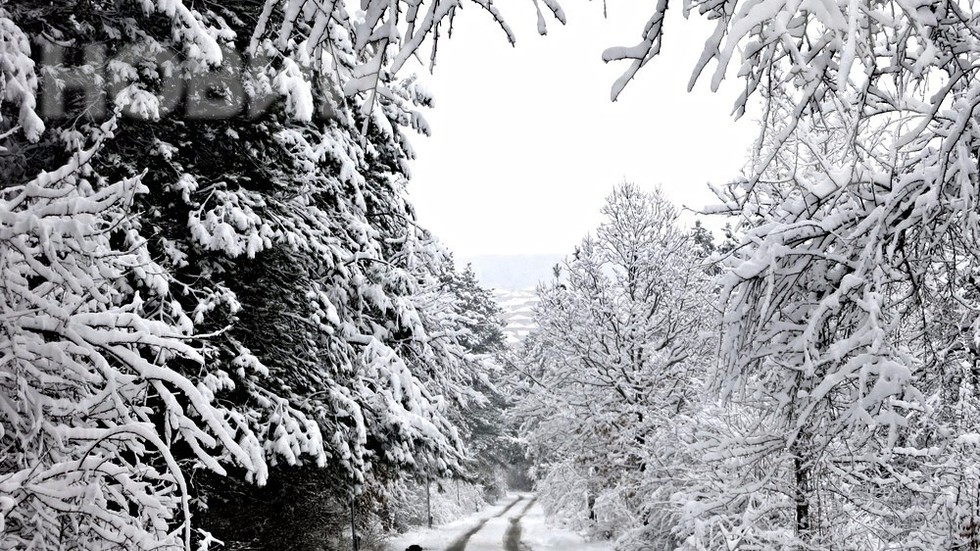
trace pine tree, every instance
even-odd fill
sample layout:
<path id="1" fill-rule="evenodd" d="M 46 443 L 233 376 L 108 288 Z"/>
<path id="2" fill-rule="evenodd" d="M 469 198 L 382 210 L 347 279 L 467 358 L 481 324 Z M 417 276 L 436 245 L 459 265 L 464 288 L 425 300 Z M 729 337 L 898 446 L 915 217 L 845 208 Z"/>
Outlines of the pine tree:
<path id="1" fill-rule="evenodd" d="M 192 514 L 201 515 L 209 497 L 223 497 L 191 475 L 199 468 L 264 485 L 271 473 L 299 473 L 300 465 L 329 466 L 330 497 L 342 503 L 355 496 L 375 507 L 385 481 L 413 471 L 460 472 L 465 453 L 450 405 L 480 395 L 470 387 L 475 371 L 456 332 L 458 319 L 438 286 L 445 254 L 426 231 L 418 228 L 404 190 L 411 149 L 405 132 L 428 130 L 418 110 L 432 102 L 413 78 L 399 75 L 401 64 L 432 38 L 456 5 L 375 2 L 356 15 L 337 3 L 324 13 L 315 2 L 235 2 L 193 9 L 180 1 L 95 2 L 9 2 L 0 7 L 0 131 L 4 140 L 2 265 L 4 326 L 0 339 L 0 374 L 4 391 L 0 485 L 1 546 L 160 547 L 188 547 L 193 533 Z M 238 109 L 241 97 L 224 85 L 175 96 L 174 77 L 242 80 L 247 106 L 269 104 L 264 113 Z M 223 116 L 209 119 L 193 112 L 204 99 Z M 106 94 L 79 94 L 79 82 L 87 79 Z M 234 74 L 236 51 L 253 64 Z M 43 111 L 57 108 L 64 116 L 42 120 Z"/>

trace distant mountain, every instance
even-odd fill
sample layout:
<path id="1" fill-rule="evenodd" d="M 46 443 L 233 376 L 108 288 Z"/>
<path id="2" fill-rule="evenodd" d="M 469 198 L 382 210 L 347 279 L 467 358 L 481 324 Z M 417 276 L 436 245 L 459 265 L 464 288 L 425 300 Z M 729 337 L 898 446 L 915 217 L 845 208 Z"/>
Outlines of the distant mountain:
<path id="1" fill-rule="evenodd" d="M 503 312 L 504 331 L 509 344 L 519 343 L 534 328 L 532 307 L 538 302 L 535 289 L 539 282 L 548 281 L 553 278 L 553 267 L 562 262 L 565 256 L 558 254 L 539 254 L 535 255 L 485 255 L 462 258 L 457 262 L 459 267 L 471 264 L 481 284 L 485 287 L 493 290 L 493 295 Z"/>
<path id="2" fill-rule="evenodd" d="M 553 267 L 562 261 L 565 256 L 558 254 L 538 254 L 534 255 L 483 255 L 460 259 L 460 265 L 471 264 L 482 285 L 491 289 L 516 291 L 534 289 L 540 281 L 550 280 L 553 276 Z"/>
<path id="3" fill-rule="evenodd" d="M 457 261 L 459 267 L 471 264 L 481 284 L 485 287 L 493 290 L 493 295 L 503 312 L 504 330 L 508 343 L 513 344 L 519 342 L 534 328 L 532 307 L 538 302 L 535 289 L 539 282 L 548 281 L 553 277 L 553 267 L 564 259 L 562 254 L 537 254 L 535 255 L 484 255 L 462 258 Z"/>

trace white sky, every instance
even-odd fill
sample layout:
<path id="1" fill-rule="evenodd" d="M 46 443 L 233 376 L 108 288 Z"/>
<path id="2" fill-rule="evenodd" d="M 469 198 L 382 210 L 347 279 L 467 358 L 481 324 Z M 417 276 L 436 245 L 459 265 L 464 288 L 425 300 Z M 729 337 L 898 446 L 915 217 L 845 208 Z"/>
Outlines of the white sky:
<path id="1" fill-rule="evenodd" d="M 600 222 L 599 210 L 612 187 L 626 179 L 648 189 L 660 184 L 677 204 L 697 208 L 713 201 L 706 182 L 723 183 L 738 175 L 755 134 L 755 124 L 748 116 L 735 123 L 729 113 L 738 94 L 738 80 L 727 80 L 718 93 L 710 93 L 707 72 L 692 94 L 686 91 L 688 80 L 711 26 L 693 15 L 693 21 L 684 20 L 678 6 L 668 16 L 662 56 L 648 64 L 614 104 L 609 99 L 611 85 L 626 67 L 626 62 L 603 64 L 601 54 L 606 47 L 636 44 L 653 2 L 633 0 L 609 2 L 609 19 L 603 20 L 601 1 L 563 0 L 568 26 L 549 19 L 549 36 L 537 36 L 532 0 L 497 2 L 517 36 L 517 47 L 510 47 L 501 31 L 475 4 L 468 4 L 456 19 L 453 39 L 441 41 L 436 70 L 425 82 L 436 98 L 436 107 L 425 114 L 434 135 L 412 139 L 418 154 L 409 188 L 421 224 L 434 232 L 459 258 L 485 254 L 567 253 Z"/>

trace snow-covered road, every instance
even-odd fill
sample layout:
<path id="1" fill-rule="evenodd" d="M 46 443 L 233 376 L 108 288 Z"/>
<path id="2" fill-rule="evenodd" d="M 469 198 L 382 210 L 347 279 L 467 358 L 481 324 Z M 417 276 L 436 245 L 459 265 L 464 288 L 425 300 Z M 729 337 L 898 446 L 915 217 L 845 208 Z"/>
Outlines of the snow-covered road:
<path id="1" fill-rule="evenodd" d="M 482 511 L 442 526 L 410 532 L 393 539 L 389 545 L 389 551 L 403 551 L 414 543 L 426 551 L 612 551 L 611 543 L 588 543 L 579 535 L 568 530 L 549 525 L 545 512 L 531 494 L 510 494 L 495 505 Z"/>

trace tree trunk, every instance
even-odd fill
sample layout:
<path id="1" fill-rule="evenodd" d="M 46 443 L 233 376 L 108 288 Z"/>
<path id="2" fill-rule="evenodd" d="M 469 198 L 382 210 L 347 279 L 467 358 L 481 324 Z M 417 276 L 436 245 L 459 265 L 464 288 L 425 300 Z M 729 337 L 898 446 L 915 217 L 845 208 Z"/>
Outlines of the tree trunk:
<path id="1" fill-rule="evenodd" d="M 351 497 L 350 504 L 350 517 L 352 540 L 352 551 L 359 551 L 359 539 L 357 535 L 356 529 L 355 518 L 355 504 L 354 497 Z"/>
<path id="2" fill-rule="evenodd" d="M 426 500 L 427 516 L 427 520 L 428 528 L 432 528 L 433 524 L 433 520 L 431 512 L 430 484 L 430 478 L 427 471 L 426 482 Z"/>
<path id="3" fill-rule="evenodd" d="M 794 467 L 795 489 L 795 499 L 796 535 L 802 542 L 810 542 L 811 524 L 811 517 L 809 499 L 810 490 L 809 486 L 810 478 L 809 468 L 800 455 L 801 450 L 795 449 L 793 460 Z"/>

